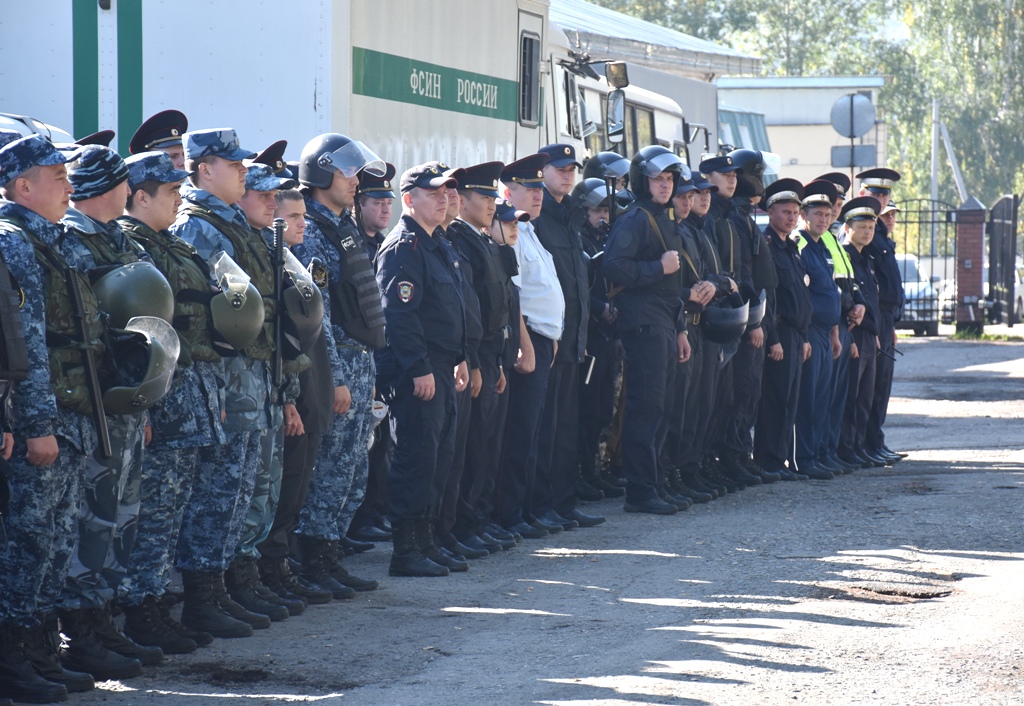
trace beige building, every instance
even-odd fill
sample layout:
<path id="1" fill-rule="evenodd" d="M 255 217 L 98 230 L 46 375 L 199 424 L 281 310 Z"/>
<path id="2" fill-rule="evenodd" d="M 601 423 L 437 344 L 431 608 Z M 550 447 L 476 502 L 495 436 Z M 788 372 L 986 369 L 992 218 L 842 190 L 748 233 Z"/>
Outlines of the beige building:
<path id="1" fill-rule="evenodd" d="M 771 151 L 781 156 L 781 176 L 796 178 L 805 183 L 824 172 L 835 171 L 850 172 L 849 168 L 840 169 L 831 165 L 832 146 L 850 146 L 850 140 L 839 135 L 831 125 L 831 109 L 836 100 L 845 95 L 859 93 L 868 97 L 876 107 L 876 120 L 873 128 L 861 138 L 854 140 L 855 145 L 874 145 L 876 149 L 875 163 L 854 168 L 854 173 L 873 166 L 887 166 L 887 127 L 883 113 L 878 107 L 878 94 L 885 81 L 880 75 L 859 77 L 772 77 L 766 78 L 722 77 L 717 82 L 720 105 L 743 109 L 763 114 Z M 723 125 L 721 141 L 728 144 L 728 129 Z"/>

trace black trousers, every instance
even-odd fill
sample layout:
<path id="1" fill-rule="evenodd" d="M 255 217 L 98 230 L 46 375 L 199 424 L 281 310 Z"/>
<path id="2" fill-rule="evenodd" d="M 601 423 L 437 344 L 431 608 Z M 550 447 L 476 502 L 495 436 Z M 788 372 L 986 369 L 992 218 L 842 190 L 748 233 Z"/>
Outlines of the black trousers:
<path id="1" fill-rule="evenodd" d="M 495 520 L 502 526 L 510 526 L 526 520 L 529 512 L 528 504 L 536 478 L 540 429 L 553 354 L 553 341 L 530 330 L 530 336 L 535 354 L 536 366 L 533 372 L 525 374 L 513 370 L 509 376 L 509 400 L 505 429 L 500 477 L 495 496 Z"/>
<path id="2" fill-rule="evenodd" d="M 305 501 L 314 469 L 317 452 L 321 437 L 320 433 L 306 433 L 301 435 L 284 437 L 282 478 L 278 503 L 273 524 L 267 538 L 257 546 L 259 551 L 263 556 L 277 559 L 285 557 L 292 553 L 290 549 L 291 538 L 299 523 L 299 515 Z"/>
<path id="3" fill-rule="evenodd" d="M 802 359 L 804 338 L 798 330 L 780 321 L 777 326 L 779 340 L 783 350 L 783 359 L 775 362 L 769 358 L 765 360 L 762 393 L 754 439 L 754 457 L 757 463 L 767 470 L 781 469 L 787 461 L 794 462 L 794 433 L 802 371 Z"/>
<path id="4" fill-rule="evenodd" d="M 737 351 L 732 360 L 733 394 L 731 412 L 725 421 L 725 434 L 722 447 L 735 453 L 749 455 L 753 450 L 751 432 L 757 420 L 759 403 L 762 395 L 762 380 L 766 354 L 765 345 L 757 348 L 750 344 L 749 334 L 745 334 L 741 339 Z"/>
<path id="5" fill-rule="evenodd" d="M 691 348 L 691 362 L 689 387 L 684 401 L 683 424 L 678 451 L 677 464 L 685 474 L 692 474 L 698 472 L 707 449 L 708 431 L 713 411 L 720 374 L 721 346 L 705 338 L 699 326 L 691 326 L 688 335 Z"/>
<path id="6" fill-rule="evenodd" d="M 846 402 L 848 393 L 850 369 L 855 361 L 850 360 L 850 349 L 853 338 L 844 321 L 839 324 L 839 337 L 842 348 L 842 352 L 839 358 L 833 361 L 831 384 L 833 391 L 832 401 L 829 409 L 827 426 L 823 445 L 819 450 L 820 457 L 824 458 L 836 454 L 839 447 L 842 425 L 845 414 Z"/>
<path id="7" fill-rule="evenodd" d="M 453 530 L 456 536 L 464 536 L 481 531 L 489 520 L 492 507 L 491 498 L 498 475 L 503 428 L 502 423 L 507 406 L 508 390 L 499 395 L 495 389 L 500 373 L 497 355 L 486 355 L 481 351 L 481 370 L 482 386 L 479 395 L 472 401 L 465 450 L 464 472 L 460 484 Z"/>
<path id="8" fill-rule="evenodd" d="M 394 452 L 388 475 L 389 518 L 393 523 L 434 516 L 435 508 L 431 506 L 433 484 L 436 470 L 450 467 L 454 449 L 456 422 L 455 391 L 453 372 L 456 362 L 441 355 L 430 355 L 436 392 L 431 400 L 423 400 L 413 395 L 412 377 L 405 372 L 396 384 L 391 405 Z"/>
<path id="9" fill-rule="evenodd" d="M 627 482 L 626 501 L 641 502 L 657 497 L 657 489 L 665 484 L 664 468 L 659 466 L 670 422 L 668 412 L 671 408 L 678 357 L 676 334 L 673 328 L 644 325 L 621 334 L 625 357 L 624 368 L 625 404 L 621 446 L 623 470 Z"/>
<path id="10" fill-rule="evenodd" d="M 471 394 L 471 389 L 469 385 L 462 391 L 456 393 L 456 401 L 457 417 L 454 446 L 451 465 L 447 470 L 439 468 L 435 476 L 434 488 L 437 496 L 437 516 L 440 531 L 446 533 L 451 532 L 455 524 L 461 484 L 464 478 L 467 440 L 471 422 L 471 411 L 475 401 Z"/>
<path id="11" fill-rule="evenodd" d="M 867 430 L 868 419 L 874 399 L 876 367 L 878 355 L 874 334 L 862 330 L 858 327 L 853 330 L 852 338 L 858 349 L 859 358 L 851 359 L 847 378 L 848 388 L 838 451 L 840 456 L 847 457 L 864 452 L 864 441 Z"/>
<path id="12" fill-rule="evenodd" d="M 877 355 L 874 395 L 872 406 L 867 423 L 864 443 L 865 451 L 875 451 L 885 444 L 884 426 L 894 377 L 893 338 L 895 321 L 891 312 L 883 307 L 879 319 L 879 331 L 878 335 L 881 353 Z"/>
<path id="13" fill-rule="evenodd" d="M 579 365 L 576 361 L 556 362 L 550 370 L 540 430 L 536 479 L 529 502 L 529 513 L 536 518 L 552 509 L 563 515 L 572 512 L 576 505 L 574 486 L 578 463 L 579 388 Z"/>
<path id="14" fill-rule="evenodd" d="M 672 392 L 671 408 L 668 412 L 669 425 L 659 464 L 668 471 L 681 466 L 684 427 L 686 422 L 686 413 L 691 391 L 691 385 L 695 385 L 693 376 L 694 368 L 694 352 L 691 345 L 691 359 L 684 363 L 677 363 L 675 371 L 674 388 Z M 697 327 L 690 327 L 691 331 Z"/>
<path id="15" fill-rule="evenodd" d="M 621 365 L 621 349 L 617 340 L 595 335 L 588 338 L 587 351 L 595 357 L 589 383 L 585 382 L 588 364 L 581 365 L 579 371 L 579 413 L 578 460 L 584 478 L 591 477 L 596 470 L 601 434 L 612 421 L 615 409 L 615 383 L 617 372 Z"/>

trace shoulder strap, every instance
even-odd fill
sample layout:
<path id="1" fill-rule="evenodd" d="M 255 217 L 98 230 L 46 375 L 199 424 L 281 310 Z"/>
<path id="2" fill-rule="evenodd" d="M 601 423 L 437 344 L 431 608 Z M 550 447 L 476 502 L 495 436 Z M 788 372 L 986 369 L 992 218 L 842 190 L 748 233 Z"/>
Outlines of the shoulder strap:
<path id="1" fill-rule="evenodd" d="M 670 250 L 660 229 L 653 215 L 645 209 L 641 209 L 646 214 L 653 229 L 666 252 Z M 680 251 L 676 251 L 683 257 L 699 281 L 701 276 L 689 255 L 683 247 Z"/>

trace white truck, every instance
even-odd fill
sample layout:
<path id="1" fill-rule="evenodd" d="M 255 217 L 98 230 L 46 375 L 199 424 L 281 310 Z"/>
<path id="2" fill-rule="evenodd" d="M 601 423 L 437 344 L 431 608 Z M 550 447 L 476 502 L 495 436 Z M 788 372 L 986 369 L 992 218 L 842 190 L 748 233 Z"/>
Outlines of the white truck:
<path id="1" fill-rule="evenodd" d="M 585 106 L 578 80 L 586 71 L 564 32 L 550 22 L 548 0 L 292 0 L 37 0 L 10 4 L 0 16 L 6 61 L 0 63 L 1 111 L 33 116 L 79 137 L 106 128 L 118 131 L 114 146 L 125 154 L 129 138 L 143 119 L 162 109 L 177 108 L 187 114 L 190 127 L 236 127 L 243 145 L 257 151 L 280 139 L 288 139 L 287 159 L 296 159 L 305 141 L 322 132 L 340 132 L 361 140 L 400 170 L 433 158 L 462 166 L 490 160 L 512 161 L 552 142 L 572 143 L 585 156 L 586 139 L 606 111 L 602 105 Z M 659 111 L 650 117 L 658 126 L 675 121 L 679 128 L 661 129 L 675 141 L 682 131 L 681 112 L 675 102 L 652 95 Z M 590 78 L 587 97 L 602 102 L 608 85 Z"/>

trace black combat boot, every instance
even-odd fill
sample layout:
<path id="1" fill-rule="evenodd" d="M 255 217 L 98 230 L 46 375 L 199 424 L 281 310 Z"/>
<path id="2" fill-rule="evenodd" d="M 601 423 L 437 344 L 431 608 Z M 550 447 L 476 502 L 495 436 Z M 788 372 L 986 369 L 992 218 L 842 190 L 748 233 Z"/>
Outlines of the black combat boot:
<path id="1" fill-rule="evenodd" d="M 72 671 L 65 669 L 61 663 L 58 652 L 57 623 L 56 616 L 48 616 L 40 626 L 24 630 L 23 643 L 24 654 L 38 674 L 47 681 L 64 685 L 68 693 L 84 692 L 93 689 L 95 685 L 92 676 L 86 673 Z"/>
<path id="2" fill-rule="evenodd" d="M 416 534 L 418 545 L 422 553 L 432 561 L 448 568 L 450 572 L 457 572 L 468 571 L 469 565 L 464 558 L 442 550 L 437 537 L 435 522 L 430 518 L 421 518 L 416 524 Z"/>
<path id="3" fill-rule="evenodd" d="M 326 569 L 334 580 L 358 592 L 368 592 L 378 588 L 378 582 L 374 580 L 361 578 L 349 573 L 341 563 L 339 559 L 339 542 L 329 541 L 323 552 L 322 560 Z"/>
<path id="4" fill-rule="evenodd" d="M 213 597 L 222 611 L 236 619 L 247 623 L 255 629 L 266 629 L 270 627 L 272 621 L 266 614 L 250 611 L 231 599 L 227 591 L 224 579 L 224 573 L 218 572 L 213 575 L 212 587 Z"/>
<path id="5" fill-rule="evenodd" d="M 319 605 L 329 603 L 333 597 L 330 592 L 311 585 L 301 580 L 296 574 L 292 573 L 288 558 L 277 560 L 278 571 L 282 587 L 291 594 L 301 597 L 309 605 Z"/>
<path id="6" fill-rule="evenodd" d="M 669 476 L 673 488 L 678 494 L 690 498 L 693 504 L 710 502 L 715 496 L 704 490 L 687 483 L 683 477 L 680 469 L 676 468 L 670 472 Z"/>
<path id="7" fill-rule="evenodd" d="M 330 551 L 329 540 L 299 535 L 298 540 L 301 562 L 300 579 L 306 583 L 319 589 L 329 591 L 334 599 L 349 599 L 355 597 L 355 590 L 335 580 L 330 571 L 327 556 Z"/>
<path id="8" fill-rule="evenodd" d="M 182 571 L 185 597 L 181 618 L 181 622 L 185 627 L 221 638 L 231 638 L 250 637 L 253 633 L 253 627 L 246 622 L 234 618 L 221 609 L 214 595 L 214 583 L 217 575 L 213 572 L 200 572 Z"/>
<path id="9" fill-rule="evenodd" d="M 267 601 L 258 592 L 254 581 L 255 577 L 249 568 L 255 569 L 255 558 L 236 558 L 225 573 L 225 585 L 232 600 L 246 610 L 256 614 L 266 615 L 271 620 L 277 622 L 287 619 L 291 615 L 285 606 Z"/>
<path id="10" fill-rule="evenodd" d="M 157 607 L 162 621 L 175 633 L 196 643 L 198 647 L 202 647 L 210 645 L 213 641 L 214 637 L 209 633 L 192 629 L 170 616 L 170 608 L 176 603 L 170 594 L 166 594 L 156 601 Z M 182 594 L 181 602 L 185 601 Z"/>
<path id="11" fill-rule="evenodd" d="M 182 635 L 165 622 L 161 614 L 156 598 L 152 596 L 146 596 L 141 604 L 121 606 L 125 615 L 124 633 L 139 645 L 159 647 L 165 654 L 187 654 L 195 651 L 199 647 L 195 641 Z"/>
<path id="12" fill-rule="evenodd" d="M 307 603 L 303 598 L 286 590 L 282 584 L 279 572 L 280 562 L 273 562 L 265 563 L 262 557 L 249 570 L 255 574 L 254 585 L 259 596 L 269 602 L 283 605 L 292 616 L 300 615 L 305 610 Z"/>
<path id="13" fill-rule="evenodd" d="M 132 678 L 141 674 L 144 666 L 138 659 L 123 656 L 105 646 L 95 632 L 94 627 L 97 621 L 94 610 L 71 610 L 58 612 L 64 641 L 59 650 L 59 656 L 64 666 L 74 671 L 88 673 L 98 681 Z"/>
<path id="14" fill-rule="evenodd" d="M 436 563 L 427 557 L 422 551 L 418 545 L 415 520 L 393 521 L 393 552 L 389 567 L 389 575 L 394 576 L 425 577 L 437 577 L 448 576 L 450 572 L 447 567 Z"/>
<path id="15" fill-rule="evenodd" d="M 51 703 L 67 701 L 68 691 L 64 685 L 46 680 L 36 672 L 25 653 L 24 644 L 25 629 L 11 624 L 0 624 L 0 699 L 11 699 L 27 703 Z"/>
<path id="16" fill-rule="evenodd" d="M 100 641 L 106 648 L 126 657 L 139 660 L 144 666 L 152 666 L 160 663 L 163 658 L 163 652 L 159 647 L 141 645 L 128 638 L 114 623 L 110 604 L 108 603 L 101 609 L 90 612 L 94 620 L 93 629 Z"/>

